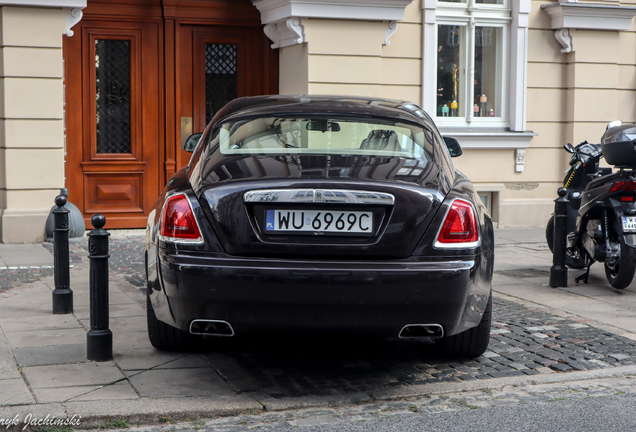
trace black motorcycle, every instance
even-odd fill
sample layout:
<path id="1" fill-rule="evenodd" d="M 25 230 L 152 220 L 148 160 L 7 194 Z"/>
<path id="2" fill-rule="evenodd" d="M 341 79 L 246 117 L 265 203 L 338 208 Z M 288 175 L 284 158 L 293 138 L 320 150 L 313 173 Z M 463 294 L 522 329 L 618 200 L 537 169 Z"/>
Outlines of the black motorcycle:
<path id="1" fill-rule="evenodd" d="M 636 186 L 636 125 L 623 125 L 619 122 L 611 122 L 608 127 L 599 145 L 583 142 L 575 147 L 570 144 L 563 146 L 571 154 L 570 167 L 565 174 L 564 187 L 567 191 L 568 204 L 566 265 L 573 268 L 588 268 L 584 274 L 576 278 L 577 283 L 581 280 L 587 283 L 590 267 L 596 261 L 604 263 L 606 276 L 610 284 L 616 289 L 624 289 L 632 282 L 636 268 Z M 546 238 L 551 252 L 553 248 L 554 232 L 554 215 L 548 222 L 546 229 Z M 616 167 L 619 171 L 613 172 L 612 168 L 599 168 L 599 160 L 604 156 L 607 163 Z"/>

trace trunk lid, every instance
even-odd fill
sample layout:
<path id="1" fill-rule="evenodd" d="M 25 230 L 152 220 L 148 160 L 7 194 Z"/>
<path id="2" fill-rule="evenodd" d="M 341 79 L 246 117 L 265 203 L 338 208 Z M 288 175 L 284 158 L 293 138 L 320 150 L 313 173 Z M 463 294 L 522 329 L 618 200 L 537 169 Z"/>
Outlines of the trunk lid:
<path id="1" fill-rule="evenodd" d="M 429 226 L 444 197 L 439 190 L 439 167 L 434 163 L 396 157 L 324 156 L 289 156 L 255 156 L 220 158 L 217 164 L 207 164 L 210 168 L 193 187 L 206 214 L 226 252 L 232 255 L 266 257 L 314 257 L 338 259 L 403 258 L 410 256 Z"/>

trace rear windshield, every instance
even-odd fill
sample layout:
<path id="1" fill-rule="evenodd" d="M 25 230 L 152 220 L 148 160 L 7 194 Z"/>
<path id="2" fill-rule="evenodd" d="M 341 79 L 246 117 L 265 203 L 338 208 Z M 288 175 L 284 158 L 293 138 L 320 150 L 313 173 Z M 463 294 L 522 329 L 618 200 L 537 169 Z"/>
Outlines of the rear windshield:
<path id="1" fill-rule="evenodd" d="M 429 159 L 432 152 L 430 133 L 421 127 L 410 124 L 373 119 L 312 117 L 303 118 L 281 117 L 268 117 L 227 123 L 222 125 L 218 135 L 220 152 L 225 155 L 307 154 L 318 154 L 355 155 L 399 157 L 414 159 Z"/>

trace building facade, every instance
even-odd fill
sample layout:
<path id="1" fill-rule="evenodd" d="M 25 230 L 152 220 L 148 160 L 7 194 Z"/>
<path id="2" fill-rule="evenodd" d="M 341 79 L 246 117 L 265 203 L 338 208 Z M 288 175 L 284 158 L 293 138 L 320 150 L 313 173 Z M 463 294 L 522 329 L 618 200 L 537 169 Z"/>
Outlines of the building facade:
<path id="1" fill-rule="evenodd" d="M 274 93 L 343 94 L 411 100 L 425 108 L 445 134 L 459 139 L 465 154 L 453 162 L 471 178 L 499 226 L 542 225 L 547 221 L 569 157 L 562 147 L 565 142 L 598 141 L 608 121 L 636 122 L 636 1 L 454 0 L 26 0 L 0 0 L 0 241 L 5 242 L 31 242 L 43 239 L 45 219 L 60 187 L 69 188 L 69 198 L 88 219 L 96 212 L 107 215 L 107 228 L 143 227 L 150 207 L 170 176 L 189 160 L 182 146 L 189 133 L 200 131 L 218 108 L 233 97 Z"/>

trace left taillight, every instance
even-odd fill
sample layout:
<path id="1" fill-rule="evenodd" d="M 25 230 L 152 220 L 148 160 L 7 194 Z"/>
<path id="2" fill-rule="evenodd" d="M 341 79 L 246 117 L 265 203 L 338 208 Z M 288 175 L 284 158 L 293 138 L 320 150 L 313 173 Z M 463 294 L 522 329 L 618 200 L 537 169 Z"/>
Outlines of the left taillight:
<path id="1" fill-rule="evenodd" d="M 189 200 L 185 194 L 179 194 L 168 197 L 164 204 L 161 217 L 160 230 L 160 239 L 164 241 L 176 243 L 203 243 L 203 239 L 191 205 Z"/>
<path id="2" fill-rule="evenodd" d="M 455 199 L 452 203 L 445 217 L 435 243 L 435 247 L 440 248 L 457 248 L 474 247 L 479 245 L 479 227 L 473 205 L 470 202 L 459 199 Z"/>

